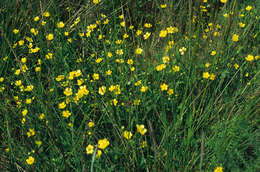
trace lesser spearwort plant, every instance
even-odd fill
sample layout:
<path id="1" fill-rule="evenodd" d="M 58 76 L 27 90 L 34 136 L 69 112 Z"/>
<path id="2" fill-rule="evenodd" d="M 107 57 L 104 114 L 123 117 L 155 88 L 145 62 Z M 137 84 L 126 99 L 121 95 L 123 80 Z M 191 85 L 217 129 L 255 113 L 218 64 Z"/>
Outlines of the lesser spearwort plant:
<path id="1" fill-rule="evenodd" d="M 102 0 L 84 1 L 17 1 L 5 1 L 0 7 L 1 58 L 0 63 L 1 128 L 0 168 L 9 171 L 76 171 L 221 171 L 257 171 L 259 159 L 259 123 L 260 82 L 259 47 L 259 6 L 251 1 L 214 0 L 185 1 L 179 0 L 167 1 L 151 0 L 137 1 Z"/>

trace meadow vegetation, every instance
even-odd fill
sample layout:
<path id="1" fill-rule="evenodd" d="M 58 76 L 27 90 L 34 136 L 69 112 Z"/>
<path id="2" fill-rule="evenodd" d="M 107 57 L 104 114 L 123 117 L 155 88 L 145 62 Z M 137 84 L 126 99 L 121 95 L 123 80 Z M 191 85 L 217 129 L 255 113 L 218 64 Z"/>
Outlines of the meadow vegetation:
<path id="1" fill-rule="evenodd" d="M 259 128 L 260 102 L 259 9 L 260 5 L 258 1 L 246 0 L 3 0 L 0 5 L 0 121 L 0 171 L 179 171 L 247 171 L 252 172 L 260 170 L 260 132 Z"/>

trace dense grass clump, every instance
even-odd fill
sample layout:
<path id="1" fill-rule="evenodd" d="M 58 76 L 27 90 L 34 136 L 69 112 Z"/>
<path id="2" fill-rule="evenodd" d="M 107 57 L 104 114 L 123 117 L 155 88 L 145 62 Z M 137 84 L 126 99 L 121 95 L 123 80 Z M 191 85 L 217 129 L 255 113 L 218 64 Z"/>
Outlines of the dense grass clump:
<path id="1" fill-rule="evenodd" d="M 260 139 L 259 121 L 260 103 L 259 6 L 255 1 L 208 0 L 167 0 L 163 1 L 155 0 L 124 1 L 114 0 L 61 0 L 57 1 L 33 0 L 13 0 L 0 3 L 0 38 L 1 42 L 0 71 L 0 140 L 0 168 L 4 171 L 216 171 L 259 171 Z"/>

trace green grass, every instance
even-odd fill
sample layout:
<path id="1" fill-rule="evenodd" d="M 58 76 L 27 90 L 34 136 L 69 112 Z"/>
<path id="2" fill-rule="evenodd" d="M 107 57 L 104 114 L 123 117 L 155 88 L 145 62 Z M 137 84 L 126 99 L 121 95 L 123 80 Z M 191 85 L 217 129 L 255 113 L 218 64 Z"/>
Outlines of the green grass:
<path id="1" fill-rule="evenodd" d="M 259 122 L 260 107 L 259 20 L 259 4 L 249 1 L 231 0 L 224 4 L 217 0 L 206 2 L 201 1 L 181 0 L 176 1 L 142 0 L 136 1 L 102 0 L 96 4 L 91 1 L 77 1 L 11 0 L 0 3 L 0 39 L 1 43 L 0 60 L 0 136 L 0 168 L 4 171 L 214 171 L 218 167 L 223 167 L 223 171 L 259 171 L 260 139 Z M 58 28 L 57 23 L 62 21 L 66 26 Z M 47 34 L 53 34 L 53 40 L 47 40 Z M 18 34 L 13 33 L 14 29 L 19 29 Z M 138 130 L 137 124 L 145 127 Z M 47 10 L 51 16 L 44 16 Z M 152 34 L 146 39 L 145 38 L 148 33 Z M 234 40 L 237 34 L 239 40 Z M 139 47 L 142 51 L 136 53 Z M 166 8 L 161 7 L 166 3 Z M 42 22 L 46 22 L 43 27 Z M 39 20 L 34 19 L 38 16 Z"/>

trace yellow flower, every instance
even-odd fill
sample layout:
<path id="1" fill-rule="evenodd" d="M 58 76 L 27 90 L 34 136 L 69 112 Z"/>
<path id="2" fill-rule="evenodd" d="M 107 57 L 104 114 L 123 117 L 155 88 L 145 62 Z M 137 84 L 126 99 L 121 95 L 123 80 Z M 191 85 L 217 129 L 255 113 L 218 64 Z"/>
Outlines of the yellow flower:
<path id="1" fill-rule="evenodd" d="M 72 39 L 70 38 L 69 38 L 66 40 L 70 43 L 72 43 Z"/>
<path id="2" fill-rule="evenodd" d="M 175 72 L 179 72 L 180 71 L 180 67 L 176 65 L 172 68 L 174 71 Z"/>
<path id="3" fill-rule="evenodd" d="M 228 1 L 226 0 L 220 0 L 221 3 L 226 3 Z"/>
<path id="4" fill-rule="evenodd" d="M 65 31 L 67 32 L 64 32 L 64 35 L 67 36 L 69 35 L 69 32 Z"/>
<path id="5" fill-rule="evenodd" d="M 143 148 L 147 147 L 147 142 L 145 141 L 144 140 L 141 144 L 142 148 Z"/>
<path id="6" fill-rule="evenodd" d="M 122 43 L 122 40 L 117 40 L 114 42 L 118 45 Z"/>
<path id="7" fill-rule="evenodd" d="M 163 91 L 167 91 L 168 89 L 168 85 L 164 83 L 160 85 L 161 90 Z"/>
<path id="8" fill-rule="evenodd" d="M 17 80 L 15 83 L 16 86 L 19 86 L 23 83 L 22 82 L 21 80 Z"/>
<path id="9" fill-rule="evenodd" d="M 246 8 L 247 11 L 250 11 L 252 8 L 252 6 L 248 5 Z"/>
<path id="10" fill-rule="evenodd" d="M 29 156 L 27 160 L 26 158 L 26 162 L 28 165 L 32 165 L 33 164 L 35 160 L 34 157 L 30 156 Z"/>
<path id="11" fill-rule="evenodd" d="M 109 145 L 109 141 L 105 138 L 106 139 L 99 140 L 98 143 L 98 148 L 100 149 L 104 149 Z"/>
<path id="12" fill-rule="evenodd" d="M 239 66 L 236 62 L 234 65 L 235 70 L 236 69 L 240 68 L 239 67 Z"/>
<path id="13" fill-rule="evenodd" d="M 4 81 L 4 77 L 1 77 L 0 80 L 0 82 L 3 82 Z"/>
<path id="14" fill-rule="evenodd" d="M 110 92 L 114 91 L 116 87 L 113 85 L 112 84 L 109 88 L 109 90 Z"/>
<path id="15" fill-rule="evenodd" d="M 28 100 L 27 98 L 25 103 L 27 104 L 31 104 L 32 100 L 30 97 Z"/>
<path id="16" fill-rule="evenodd" d="M 64 75 L 60 75 L 54 79 L 57 79 L 55 80 L 59 82 L 60 81 L 64 79 L 66 77 Z"/>
<path id="17" fill-rule="evenodd" d="M 139 99 L 135 99 L 134 101 L 134 105 L 139 105 L 141 100 Z"/>
<path id="18" fill-rule="evenodd" d="M 216 55 L 216 51 L 212 51 L 211 54 L 212 56 Z"/>
<path id="19" fill-rule="evenodd" d="M 145 23 L 144 26 L 146 28 L 151 28 L 152 26 L 152 24 L 150 23 Z"/>
<path id="20" fill-rule="evenodd" d="M 98 80 L 99 78 L 99 74 L 98 73 L 94 73 L 92 77 L 93 77 L 94 80 Z"/>
<path id="21" fill-rule="evenodd" d="M 138 132 L 143 135 L 147 132 L 147 130 L 143 124 L 142 125 L 138 125 L 137 123 L 136 128 L 137 126 L 137 132 Z"/>
<path id="22" fill-rule="evenodd" d="M 115 61 L 118 63 L 124 63 L 124 59 L 116 59 Z"/>
<path id="23" fill-rule="evenodd" d="M 71 114 L 67 109 L 66 111 L 62 111 L 62 116 L 66 118 L 68 118 L 72 115 Z"/>
<path id="24" fill-rule="evenodd" d="M 66 103 L 64 102 L 63 102 L 59 104 L 59 109 L 64 109 L 66 107 Z"/>
<path id="25" fill-rule="evenodd" d="M 42 144 L 42 141 L 39 140 L 38 142 L 36 139 L 35 144 L 39 146 Z"/>
<path id="26" fill-rule="evenodd" d="M 122 14 L 118 17 L 121 19 L 125 18 L 124 17 L 124 15 Z"/>
<path id="27" fill-rule="evenodd" d="M 142 30 L 139 30 L 139 28 L 136 32 L 136 33 L 138 36 L 142 34 Z"/>
<path id="28" fill-rule="evenodd" d="M 27 59 L 26 57 L 23 57 L 21 60 L 22 63 L 26 63 Z"/>
<path id="29" fill-rule="evenodd" d="M 239 27 L 244 28 L 245 26 L 245 24 L 241 22 L 237 23 L 239 24 Z"/>
<path id="30" fill-rule="evenodd" d="M 210 76 L 209 72 L 203 72 L 203 78 L 208 79 Z"/>
<path id="31" fill-rule="evenodd" d="M 220 167 L 216 167 L 214 171 L 215 172 L 223 172 L 223 167 L 219 166 Z"/>
<path id="32" fill-rule="evenodd" d="M 107 55 L 109 58 L 112 57 L 113 54 L 110 52 L 108 52 Z"/>
<path id="33" fill-rule="evenodd" d="M 62 28 L 66 25 L 62 22 L 63 21 L 59 22 L 58 21 L 57 26 L 58 28 Z"/>
<path id="34" fill-rule="evenodd" d="M 149 38 L 151 34 L 151 32 L 146 32 L 143 36 L 145 40 Z"/>
<path id="35" fill-rule="evenodd" d="M 142 54 L 143 50 L 144 49 L 138 48 L 135 50 L 135 54 Z"/>
<path id="36" fill-rule="evenodd" d="M 226 18 L 228 17 L 228 14 L 226 13 L 222 15 Z"/>
<path id="37" fill-rule="evenodd" d="M 99 0 L 93 0 L 94 5 L 95 4 L 97 4 L 101 1 Z"/>
<path id="38" fill-rule="evenodd" d="M 18 34 L 19 32 L 19 30 L 18 29 L 14 29 L 13 32 L 14 34 Z"/>
<path id="39" fill-rule="evenodd" d="M 232 39 L 232 41 L 236 42 L 239 41 L 239 36 L 237 34 L 233 34 Z"/>
<path id="40" fill-rule="evenodd" d="M 19 46 L 22 46 L 24 44 L 24 40 L 19 40 L 18 42 Z"/>
<path id="41" fill-rule="evenodd" d="M 132 135 L 133 134 L 129 131 L 125 131 L 124 130 L 123 135 L 126 139 L 131 139 Z"/>
<path id="42" fill-rule="evenodd" d="M 22 122 L 23 125 L 26 121 L 26 118 L 22 118 L 21 122 Z"/>
<path id="43" fill-rule="evenodd" d="M 170 57 L 169 56 L 165 56 L 162 58 L 163 62 L 164 63 L 168 63 L 170 61 Z"/>
<path id="44" fill-rule="evenodd" d="M 92 121 L 88 123 L 88 125 L 90 128 L 94 126 L 95 125 L 94 122 L 93 123 Z"/>
<path id="45" fill-rule="evenodd" d="M 98 58 L 97 60 L 96 58 L 96 63 L 98 63 L 102 62 L 103 58 Z"/>
<path id="46" fill-rule="evenodd" d="M 40 113 L 39 119 L 42 120 L 45 118 L 45 114 L 43 112 L 41 115 Z"/>
<path id="47" fill-rule="evenodd" d="M 106 76 L 107 74 L 108 76 L 112 74 L 112 71 L 111 70 L 107 70 L 106 72 Z"/>
<path id="48" fill-rule="evenodd" d="M 174 91 L 173 89 L 169 89 L 167 92 L 168 95 L 171 95 L 175 92 Z"/>
<path id="49" fill-rule="evenodd" d="M 27 115 L 28 111 L 29 110 L 25 109 L 22 111 L 22 115 L 25 116 Z"/>
<path id="50" fill-rule="evenodd" d="M 125 21 L 121 21 L 123 22 L 120 22 L 120 25 L 123 27 L 125 27 Z"/>
<path id="51" fill-rule="evenodd" d="M 45 55 L 45 58 L 48 59 L 52 59 L 52 55 L 53 57 L 52 53 L 49 53 Z"/>
<path id="52" fill-rule="evenodd" d="M 49 12 L 45 12 L 44 11 L 43 16 L 48 17 L 50 16 L 50 13 Z"/>
<path id="53" fill-rule="evenodd" d="M 245 56 L 245 60 L 250 62 L 254 60 L 254 56 L 250 54 L 248 54 L 246 58 Z"/>
<path id="54" fill-rule="evenodd" d="M 206 68 L 208 68 L 211 64 L 207 62 L 205 65 Z"/>
<path id="55" fill-rule="evenodd" d="M 86 148 L 86 153 L 88 154 L 92 154 L 94 151 L 94 146 L 92 145 L 88 145 Z"/>
<path id="56" fill-rule="evenodd" d="M 215 74 L 210 74 L 209 80 L 210 78 L 210 80 L 214 80 L 215 78 Z"/>
<path id="57" fill-rule="evenodd" d="M 140 90 L 142 92 L 146 92 L 148 90 L 148 86 L 142 86 Z"/>
<path id="58" fill-rule="evenodd" d="M 163 9 L 167 7 L 167 4 L 161 4 L 160 7 L 163 8 Z"/>
<path id="59" fill-rule="evenodd" d="M 102 23 L 104 24 L 108 24 L 109 23 L 109 19 L 108 18 Z"/>
<path id="60" fill-rule="evenodd" d="M 17 69 L 14 74 L 17 75 L 19 75 L 21 71 L 20 69 Z"/>
<path id="61" fill-rule="evenodd" d="M 134 85 L 137 86 L 141 84 L 143 82 L 140 80 L 136 82 L 135 81 Z"/>
<path id="62" fill-rule="evenodd" d="M 116 106 L 118 102 L 116 99 L 112 99 L 110 103 L 112 103 L 110 104 Z"/>
<path id="63" fill-rule="evenodd" d="M 166 37 L 167 35 L 167 30 L 161 30 L 159 36 L 160 37 Z"/>
<path id="64" fill-rule="evenodd" d="M 102 151 L 100 150 L 98 150 L 96 156 L 96 158 L 98 158 L 102 155 Z"/>
<path id="65" fill-rule="evenodd" d="M 39 21 L 40 17 L 39 19 L 39 16 L 35 16 L 37 17 L 34 17 L 34 21 L 36 22 Z"/>
<path id="66" fill-rule="evenodd" d="M 180 55 L 184 55 L 184 53 L 185 53 L 187 49 L 184 47 L 183 47 L 179 49 L 179 52 L 182 54 Z"/>
<path id="67" fill-rule="evenodd" d="M 166 65 L 165 64 L 161 64 L 157 66 L 156 65 L 156 70 L 159 71 L 161 71 L 166 68 Z"/>
<path id="68" fill-rule="evenodd" d="M 72 94 L 72 88 L 66 88 L 63 93 L 67 96 L 73 95 Z"/>
<path id="69" fill-rule="evenodd" d="M 32 91 L 34 87 L 33 85 L 30 85 L 26 86 L 27 87 L 23 90 L 26 91 Z"/>
<path id="70" fill-rule="evenodd" d="M 117 49 L 116 52 L 116 54 L 121 55 L 123 55 L 123 50 L 121 49 Z"/>
<path id="71" fill-rule="evenodd" d="M 128 59 L 127 62 L 128 65 L 132 65 L 133 64 L 133 60 L 132 59 Z"/>
<path id="72" fill-rule="evenodd" d="M 52 35 L 51 33 L 47 35 L 46 38 L 48 40 L 52 40 L 54 36 L 53 37 L 53 33 Z"/>
<path id="73" fill-rule="evenodd" d="M 177 27 L 173 27 L 171 26 L 166 28 L 167 30 L 168 35 L 169 34 L 176 33 L 178 32 L 178 28 Z"/>
<path id="74" fill-rule="evenodd" d="M 99 89 L 99 93 L 100 95 L 104 95 L 106 91 L 106 87 L 105 86 L 101 86 Z"/>

